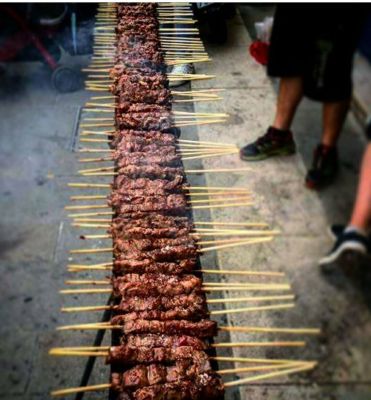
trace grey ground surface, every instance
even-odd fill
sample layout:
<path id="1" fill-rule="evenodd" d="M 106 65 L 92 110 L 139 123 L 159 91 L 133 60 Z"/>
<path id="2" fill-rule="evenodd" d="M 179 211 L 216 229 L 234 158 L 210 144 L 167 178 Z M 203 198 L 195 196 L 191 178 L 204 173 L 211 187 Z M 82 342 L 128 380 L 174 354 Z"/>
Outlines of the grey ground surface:
<path id="1" fill-rule="evenodd" d="M 74 386 L 79 385 L 84 359 L 51 358 L 46 353 L 51 346 L 91 345 L 95 332 L 74 333 L 54 331 L 58 325 L 97 320 L 101 315 L 63 315 L 58 311 L 62 305 L 80 305 L 104 304 L 106 296 L 64 298 L 57 292 L 70 275 L 65 271 L 68 261 L 100 262 L 106 259 L 103 255 L 92 260 L 69 259 L 68 249 L 84 246 L 76 240 L 76 231 L 71 230 L 63 208 L 72 192 L 66 188 L 67 182 L 78 180 L 76 172 L 80 166 L 74 151 L 75 123 L 80 108 L 90 94 L 84 91 L 62 95 L 54 92 L 49 83 L 48 73 L 35 64 L 26 64 L 7 68 L 0 85 L 0 140 L 1 186 L 0 251 L 2 269 L 1 294 L 0 398 L 11 400 L 47 399 L 50 388 Z M 320 275 L 317 266 L 317 259 L 328 250 L 332 242 L 325 231 L 332 222 L 345 222 L 351 210 L 364 141 L 360 128 L 350 114 L 339 145 L 342 167 L 337 183 L 319 194 L 307 191 L 302 185 L 306 169 L 310 163 L 312 150 L 320 136 L 320 106 L 305 100 L 298 113 L 294 128 L 299 152 L 294 156 L 251 165 L 252 171 L 244 174 L 212 174 L 191 178 L 191 182 L 216 186 L 248 186 L 254 193 L 255 206 L 248 208 L 213 210 L 211 218 L 221 221 L 265 221 L 282 231 L 282 235 L 271 243 L 222 251 L 217 254 L 218 267 L 224 268 L 285 271 L 297 297 L 296 309 L 280 312 L 236 314 L 224 321 L 236 326 L 241 325 L 321 327 L 325 334 L 320 338 L 307 338 L 308 348 L 296 350 L 234 350 L 235 355 L 247 356 L 315 359 L 320 361 L 319 367 L 310 375 L 297 376 L 249 385 L 240 390 L 242 399 L 268 399 L 365 400 L 371 397 L 370 352 L 369 339 L 371 324 L 369 304 L 361 292 L 346 281 L 329 282 Z M 230 112 L 231 117 L 227 125 L 183 130 L 183 137 L 243 144 L 261 134 L 270 122 L 274 112 L 275 92 L 262 67 L 254 63 L 248 55 L 247 48 L 251 40 L 241 19 L 237 16 L 230 24 L 230 40 L 225 46 L 208 46 L 214 62 L 197 67 L 197 72 L 216 73 L 217 79 L 193 84 L 194 88 L 209 87 L 225 89 L 223 102 L 196 105 L 197 110 Z M 246 166 L 234 155 L 185 164 L 187 168 L 207 167 Z M 107 382 L 108 370 L 99 359 L 90 383 Z M 259 335 L 233 334 L 231 340 L 268 340 L 274 337 Z M 255 14 L 248 7 L 243 10 L 244 20 L 251 24 Z M 215 253 L 202 261 L 204 266 L 215 267 Z M 102 274 L 81 274 L 80 277 L 102 278 Z M 106 398 L 97 393 L 86 395 L 90 399 Z M 237 391 L 227 391 L 229 400 L 237 396 Z M 209 218 L 208 213 L 196 214 L 197 219 Z M 231 292 L 222 294 L 226 297 L 238 295 Z M 102 241 L 96 247 L 108 245 Z M 219 279 L 233 280 L 226 276 Z M 222 368 L 233 366 L 225 363 Z"/>

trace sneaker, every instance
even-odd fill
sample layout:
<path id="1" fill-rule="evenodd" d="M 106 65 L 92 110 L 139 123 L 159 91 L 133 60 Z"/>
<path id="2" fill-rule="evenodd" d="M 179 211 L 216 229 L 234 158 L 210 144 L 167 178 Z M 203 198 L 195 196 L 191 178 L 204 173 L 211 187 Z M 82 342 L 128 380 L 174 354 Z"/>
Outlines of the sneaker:
<path id="1" fill-rule="evenodd" d="M 365 255 L 370 251 L 370 243 L 367 237 L 361 234 L 356 231 L 352 231 L 348 232 L 343 231 L 338 237 L 336 241 L 334 246 L 328 255 L 324 257 L 319 261 L 319 265 L 326 271 L 326 267 L 336 262 L 346 253 L 355 253 Z"/>
<path id="2" fill-rule="evenodd" d="M 269 127 L 266 133 L 254 142 L 243 147 L 240 151 L 240 158 L 245 161 L 256 161 L 263 160 L 269 157 L 276 156 L 280 156 L 294 154 L 296 150 L 296 146 L 291 131 L 285 131 L 277 129 L 273 127 Z"/>
<path id="3" fill-rule="evenodd" d="M 318 190 L 331 183 L 335 180 L 338 170 L 338 158 L 337 151 L 335 147 L 331 147 L 319 144 L 315 150 L 311 169 L 308 172 L 305 181 L 306 186 L 310 189 Z"/>
<path id="4" fill-rule="evenodd" d="M 347 226 L 340 224 L 335 224 L 333 225 L 332 225 L 328 228 L 328 232 L 331 238 L 335 241 L 339 238 L 344 231 L 346 227 Z"/>
<path id="5" fill-rule="evenodd" d="M 194 74 L 195 72 L 194 68 L 192 64 L 180 64 L 182 65 L 178 65 L 172 66 L 172 67 L 168 73 L 173 74 Z M 173 81 L 169 82 L 169 87 L 178 87 L 187 83 L 190 80 L 185 79 L 183 80 L 177 81 Z"/>

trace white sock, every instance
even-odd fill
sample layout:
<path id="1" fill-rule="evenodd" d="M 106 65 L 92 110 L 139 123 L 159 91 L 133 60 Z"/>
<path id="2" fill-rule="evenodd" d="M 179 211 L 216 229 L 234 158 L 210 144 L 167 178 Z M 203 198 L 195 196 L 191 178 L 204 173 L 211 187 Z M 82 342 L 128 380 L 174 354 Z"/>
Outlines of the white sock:
<path id="1" fill-rule="evenodd" d="M 367 237 L 367 232 L 365 230 L 358 227 L 356 227 L 352 225 L 348 225 L 345 229 L 344 231 L 345 233 L 349 233 L 353 232 L 357 233 L 362 236 Z"/>

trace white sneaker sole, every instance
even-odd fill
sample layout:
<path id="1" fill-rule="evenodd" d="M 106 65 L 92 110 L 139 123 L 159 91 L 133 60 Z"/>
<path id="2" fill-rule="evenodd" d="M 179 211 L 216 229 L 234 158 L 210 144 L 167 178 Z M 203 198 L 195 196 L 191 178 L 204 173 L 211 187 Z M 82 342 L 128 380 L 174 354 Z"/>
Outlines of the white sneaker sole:
<path id="1" fill-rule="evenodd" d="M 336 261 L 344 252 L 348 251 L 352 251 L 366 255 L 367 251 L 366 247 L 362 244 L 356 241 L 347 241 L 342 244 L 336 251 L 324 257 L 320 260 L 319 261 L 319 266 L 324 265 L 332 263 Z"/>

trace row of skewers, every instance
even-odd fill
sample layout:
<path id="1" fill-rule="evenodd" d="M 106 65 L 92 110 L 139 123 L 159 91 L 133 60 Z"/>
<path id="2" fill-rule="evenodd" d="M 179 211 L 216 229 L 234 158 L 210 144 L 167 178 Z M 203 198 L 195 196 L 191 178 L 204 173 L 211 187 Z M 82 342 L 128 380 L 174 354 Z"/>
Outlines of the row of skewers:
<path id="1" fill-rule="evenodd" d="M 212 142 L 196 142 L 179 138 L 179 127 L 225 122 L 227 114 L 193 113 L 173 110 L 173 103 L 219 100 L 219 92 L 210 90 L 184 92 L 170 91 L 169 80 L 179 81 L 187 76 L 166 74 L 165 66 L 209 60 L 195 28 L 170 28 L 167 24 L 193 24 L 192 14 L 188 4 L 156 3 L 100 4 L 97 18 L 95 52 L 92 64 L 86 71 L 90 73 L 86 88 L 93 91 L 111 91 L 109 95 L 93 97 L 84 110 L 90 114 L 98 113 L 99 117 L 87 117 L 82 125 L 81 142 L 86 143 L 108 144 L 107 148 L 90 147 L 81 149 L 81 153 L 104 153 L 103 157 L 81 158 L 83 163 L 115 163 L 104 167 L 84 168 L 78 172 L 83 176 L 105 176 L 113 179 L 113 183 L 71 183 L 70 187 L 110 191 L 108 195 L 97 194 L 77 195 L 70 197 L 73 202 L 107 199 L 107 203 L 77 204 L 67 206 L 75 227 L 83 229 L 104 229 L 106 233 L 80 235 L 86 241 L 110 241 L 111 246 L 70 250 L 73 255 L 109 254 L 112 258 L 99 264 L 70 264 L 68 268 L 72 273 L 101 271 L 112 274 L 108 278 L 97 280 L 67 280 L 66 284 L 73 287 L 60 291 L 66 295 L 106 293 L 110 295 L 110 304 L 62 308 L 66 313 L 111 311 L 111 319 L 106 322 L 61 326 L 59 330 L 109 330 L 114 333 L 112 346 L 82 346 L 51 349 L 50 353 L 57 356 L 103 357 L 111 367 L 110 383 L 59 390 L 52 393 L 61 396 L 86 391 L 110 389 L 117 399 L 221 399 L 226 388 L 250 382 L 312 369 L 317 364 L 313 361 L 222 357 L 215 355 L 216 348 L 241 347 L 303 347 L 304 341 L 267 341 L 230 343 L 215 340 L 219 332 L 243 331 L 248 332 L 311 335 L 320 333 L 317 329 L 243 327 L 221 326 L 209 317 L 233 313 L 282 310 L 294 307 L 290 285 L 281 280 L 272 283 L 240 282 L 232 284 L 203 281 L 203 274 L 229 274 L 282 280 L 284 273 L 267 271 L 224 271 L 200 267 L 199 256 L 204 252 L 271 241 L 279 232 L 260 222 L 238 223 L 193 221 L 192 210 L 202 208 L 252 206 L 253 194 L 244 188 L 201 187 L 188 185 L 186 174 L 201 172 L 183 168 L 183 160 L 237 153 L 236 146 Z M 232 291 L 266 292 L 259 296 L 246 296 L 227 299 L 207 298 L 206 293 Z M 263 305 L 213 310 L 209 306 L 235 302 L 263 302 Z M 264 373 L 224 383 L 222 375 L 262 372 Z M 220 369 L 215 362 L 248 362 L 248 367 Z M 211 76 L 195 74 L 191 79 L 210 79 Z M 224 172 L 220 169 L 209 172 Z"/>

